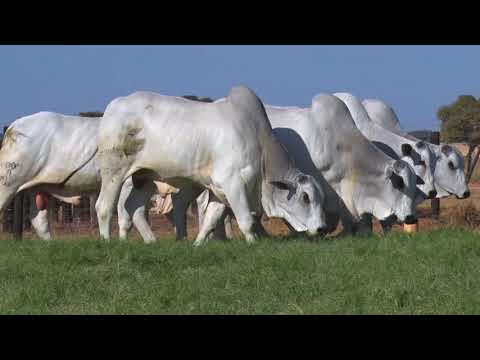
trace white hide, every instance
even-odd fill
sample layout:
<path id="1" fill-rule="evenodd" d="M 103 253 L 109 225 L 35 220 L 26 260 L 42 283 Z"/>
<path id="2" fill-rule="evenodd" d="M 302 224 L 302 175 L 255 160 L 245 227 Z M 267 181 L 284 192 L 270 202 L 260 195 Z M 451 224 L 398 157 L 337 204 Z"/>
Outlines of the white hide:
<path id="1" fill-rule="evenodd" d="M 334 95 L 343 101 L 348 108 L 357 127 L 367 139 L 384 152 L 391 157 L 399 159 L 406 155 L 404 151 L 405 146 L 409 148 L 411 152 L 411 156 L 413 160 L 415 174 L 422 180 L 423 184 L 417 184 L 419 191 L 417 195 L 428 198 L 436 195 L 433 176 L 433 168 L 434 157 L 428 146 L 422 142 L 417 142 L 405 137 L 395 134 L 372 121 L 369 117 L 367 112 L 361 102 L 354 96 L 348 93 L 335 93 Z"/>
<path id="2" fill-rule="evenodd" d="M 470 192 L 466 180 L 464 169 L 464 157 L 455 147 L 445 144 L 438 145 L 427 142 L 425 142 L 434 155 L 434 160 L 432 163 L 434 182 L 437 193 L 437 198 L 443 198 L 451 195 L 455 195 L 459 198 L 467 198 Z M 372 121 L 386 129 L 396 134 L 407 138 L 417 142 L 420 140 L 405 132 L 402 128 L 399 120 L 396 114 L 392 108 L 382 101 L 377 99 L 365 99 L 362 103 Z"/>
<path id="3" fill-rule="evenodd" d="M 82 196 L 86 196 L 99 191 L 101 179 L 96 159 L 97 137 L 99 118 L 92 118 L 76 116 L 70 116 L 49 112 L 42 112 L 20 118 L 13 122 L 6 132 L 0 152 L 0 213 L 4 209 L 17 193 L 24 190 L 32 194 L 39 192 L 45 192 L 60 200 L 74 205 L 78 205 Z M 31 208 L 31 222 L 39 237 L 43 239 L 51 239 L 48 221 L 47 210 L 38 211 L 35 206 Z M 132 215 L 139 209 L 132 209 L 131 216 L 128 211 L 121 211 L 119 216 L 120 232 L 124 238 L 131 225 Z M 133 220 L 142 236 L 147 241 L 153 241 L 152 232 L 144 226 L 145 222 L 138 214 Z M 119 208 L 132 208 L 132 204 L 139 204 L 139 199 L 135 199 L 135 195 L 124 193 L 124 197 L 128 204 L 119 202 Z M 122 227 L 122 223 L 129 228 Z"/>
<path id="4" fill-rule="evenodd" d="M 231 206 L 241 230 L 249 243 L 256 237 L 253 231 L 255 220 L 264 210 L 268 216 L 284 218 L 299 231 L 308 231 L 313 234 L 325 226 L 325 216 L 322 209 L 323 201 L 322 191 L 314 179 L 301 173 L 289 159 L 288 155 L 275 138 L 261 102 L 252 91 L 244 87 L 234 87 L 224 101 L 213 103 L 204 103 L 147 92 L 139 92 L 113 100 L 107 107 L 101 122 L 98 141 L 102 186 L 99 198 L 96 205 L 101 236 L 108 240 L 110 236 L 110 222 L 114 206 L 122 184 L 130 175 L 139 181 L 146 179 L 161 181 L 180 189 L 198 185 L 211 191 L 218 201 L 212 202 L 212 223 L 216 223 L 224 213 L 226 203 Z M 203 243 L 206 233 L 198 233 L 196 244 Z M 308 196 L 309 203 L 303 201 Z"/>

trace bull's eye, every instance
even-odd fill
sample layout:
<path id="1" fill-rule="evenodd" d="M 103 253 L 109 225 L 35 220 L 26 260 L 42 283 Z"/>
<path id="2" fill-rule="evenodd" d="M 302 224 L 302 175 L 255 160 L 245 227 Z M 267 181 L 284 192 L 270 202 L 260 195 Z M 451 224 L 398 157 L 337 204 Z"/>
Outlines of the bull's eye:
<path id="1" fill-rule="evenodd" d="M 426 167 L 426 164 L 424 160 L 420 160 L 418 164 L 421 166 Z"/>
<path id="2" fill-rule="evenodd" d="M 303 201 L 307 204 L 311 203 L 310 202 L 310 201 L 309 197 L 307 193 L 303 193 Z"/>
<path id="3" fill-rule="evenodd" d="M 454 170 L 455 167 L 452 161 L 449 161 L 448 165 L 451 170 Z"/>

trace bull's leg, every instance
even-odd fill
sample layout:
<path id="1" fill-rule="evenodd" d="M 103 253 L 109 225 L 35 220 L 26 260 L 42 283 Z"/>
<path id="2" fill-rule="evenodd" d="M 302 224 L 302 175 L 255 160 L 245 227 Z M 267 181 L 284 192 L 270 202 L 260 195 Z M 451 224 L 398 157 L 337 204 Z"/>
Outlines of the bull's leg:
<path id="1" fill-rule="evenodd" d="M 187 210 L 189 206 L 198 194 L 197 190 L 189 187 L 183 187 L 178 194 L 172 194 L 173 216 L 175 226 L 176 236 L 176 240 L 183 240 L 187 238 Z"/>
<path id="2" fill-rule="evenodd" d="M 232 217 L 230 214 L 227 214 L 224 221 L 225 233 L 225 235 L 227 239 L 231 239 L 233 236 Z"/>
<path id="3" fill-rule="evenodd" d="M 130 230 L 133 222 L 146 244 L 157 240 L 146 218 L 146 211 L 148 211 L 148 203 L 155 190 L 153 182 L 149 181 L 145 181 L 140 188 L 136 188 L 133 184 L 132 177 L 129 177 L 123 184 L 120 194 L 117 207 L 119 222 L 119 237 L 123 240 L 127 238 L 127 234 Z"/>
<path id="4" fill-rule="evenodd" d="M 100 236 L 100 237 L 106 240 L 110 240 L 111 230 L 111 221 L 116 204 L 120 194 L 123 181 L 123 174 L 118 173 L 113 176 L 105 176 L 102 173 L 102 184 L 100 193 L 95 206 L 96 207 Z"/>
<path id="5" fill-rule="evenodd" d="M 169 213 L 165 214 L 165 215 L 167 219 L 174 228 L 175 233 L 176 232 L 175 223 L 173 213 L 173 208 Z"/>
<path id="6" fill-rule="evenodd" d="M 183 189 L 177 194 L 172 194 L 173 214 L 173 218 L 176 235 L 176 240 L 183 240 L 187 239 L 187 211 L 188 205 L 187 200 L 182 193 Z"/>
<path id="7" fill-rule="evenodd" d="M 117 207 L 118 219 L 119 233 L 119 237 L 121 240 L 125 240 L 129 231 L 131 230 L 133 224 L 132 217 L 127 210 L 126 205 L 127 199 L 133 189 L 132 177 L 129 177 L 122 186 L 119 197 Z"/>
<path id="8" fill-rule="evenodd" d="M 222 219 L 219 220 L 215 226 L 214 230 L 207 235 L 208 240 L 217 239 L 224 239 L 232 237 L 231 218 L 229 214 L 227 214 L 222 221 Z M 199 229 L 201 229 L 204 223 L 204 219 L 206 215 L 206 211 L 212 195 L 209 194 L 207 189 L 196 199 L 197 203 L 198 219 Z"/>
<path id="9" fill-rule="evenodd" d="M 213 239 L 224 240 L 227 238 L 226 233 L 225 224 L 225 220 L 226 216 L 222 216 L 219 220 L 215 226 L 213 231 L 208 235 L 209 240 Z"/>
<path id="10" fill-rule="evenodd" d="M 5 209 L 15 197 L 18 187 L 19 186 L 6 186 L 0 185 L 0 215 L 2 215 Z"/>
<path id="11" fill-rule="evenodd" d="M 202 224 L 200 228 L 196 239 L 193 245 L 197 246 L 201 245 L 207 241 L 208 236 L 215 228 L 219 223 L 223 224 L 222 218 L 224 215 L 226 210 L 226 206 L 222 203 L 217 201 L 210 201 L 205 212 Z"/>
<path id="12" fill-rule="evenodd" d="M 51 240 L 51 236 L 49 223 L 48 218 L 48 212 L 47 208 L 39 209 L 36 204 L 35 197 L 38 196 L 46 197 L 48 195 L 40 193 L 35 195 L 29 192 L 29 196 L 31 197 L 30 206 L 30 217 L 32 226 L 39 237 L 44 240 Z M 45 206 L 47 202 L 47 199 L 44 199 Z"/>
<path id="13" fill-rule="evenodd" d="M 232 182 L 224 184 L 223 188 L 228 202 L 233 212 L 239 227 L 245 237 L 248 244 L 254 243 L 257 237 L 254 231 L 255 229 L 255 219 L 250 209 L 250 206 L 248 200 L 247 192 L 244 184 L 237 182 Z"/>
<path id="14" fill-rule="evenodd" d="M 355 221 L 350 211 L 346 206 L 344 202 L 334 191 L 330 191 L 327 199 L 326 206 L 327 234 L 335 231 L 340 221 L 342 225 L 342 230 L 338 237 L 353 235 L 355 234 L 356 228 Z"/>
<path id="15" fill-rule="evenodd" d="M 196 199 L 197 205 L 198 221 L 198 225 L 199 231 L 204 225 L 204 221 L 206 213 L 210 199 L 210 195 L 208 190 L 204 190 Z M 212 235 L 208 235 L 208 240 L 211 240 Z"/>
<path id="16" fill-rule="evenodd" d="M 380 220 L 380 223 L 382 227 L 384 234 L 386 234 L 391 231 L 393 226 L 396 222 L 397 221 L 397 217 L 394 215 L 392 215 L 384 220 Z"/>
<path id="17" fill-rule="evenodd" d="M 355 234 L 360 235 L 368 235 L 372 233 L 373 231 L 373 216 L 370 214 L 363 214 L 361 217 L 360 221 L 355 224 Z"/>

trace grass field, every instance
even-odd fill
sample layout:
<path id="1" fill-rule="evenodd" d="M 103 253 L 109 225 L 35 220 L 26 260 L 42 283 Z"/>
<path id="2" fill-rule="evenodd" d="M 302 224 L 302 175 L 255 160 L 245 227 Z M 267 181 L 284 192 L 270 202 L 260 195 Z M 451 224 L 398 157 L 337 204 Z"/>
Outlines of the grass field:
<path id="1" fill-rule="evenodd" d="M 413 236 L 397 233 L 384 237 L 376 236 L 313 241 L 265 239 L 250 247 L 241 240 L 213 241 L 196 250 L 190 243 L 165 240 L 149 245 L 136 241 L 106 243 L 90 239 L 43 241 L 27 240 L 17 242 L 10 240 L 0 241 L 0 314 L 480 314 L 480 236 L 468 230 L 438 230 L 419 233 Z"/>

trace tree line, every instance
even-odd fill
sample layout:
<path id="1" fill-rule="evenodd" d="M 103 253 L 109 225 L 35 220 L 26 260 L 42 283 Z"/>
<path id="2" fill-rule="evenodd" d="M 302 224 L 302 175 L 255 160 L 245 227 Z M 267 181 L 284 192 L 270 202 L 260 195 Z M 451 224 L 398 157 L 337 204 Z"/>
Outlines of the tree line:
<path id="1" fill-rule="evenodd" d="M 471 95 L 460 95 L 454 102 L 448 105 L 441 106 L 437 112 L 437 116 L 441 123 L 441 129 L 440 133 L 442 142 L 459 142 L 466 143 L 468 147 L 466 158 L 465 170 L 467 182 L 469 182 L 480 157 L 480 100 Z"/>

